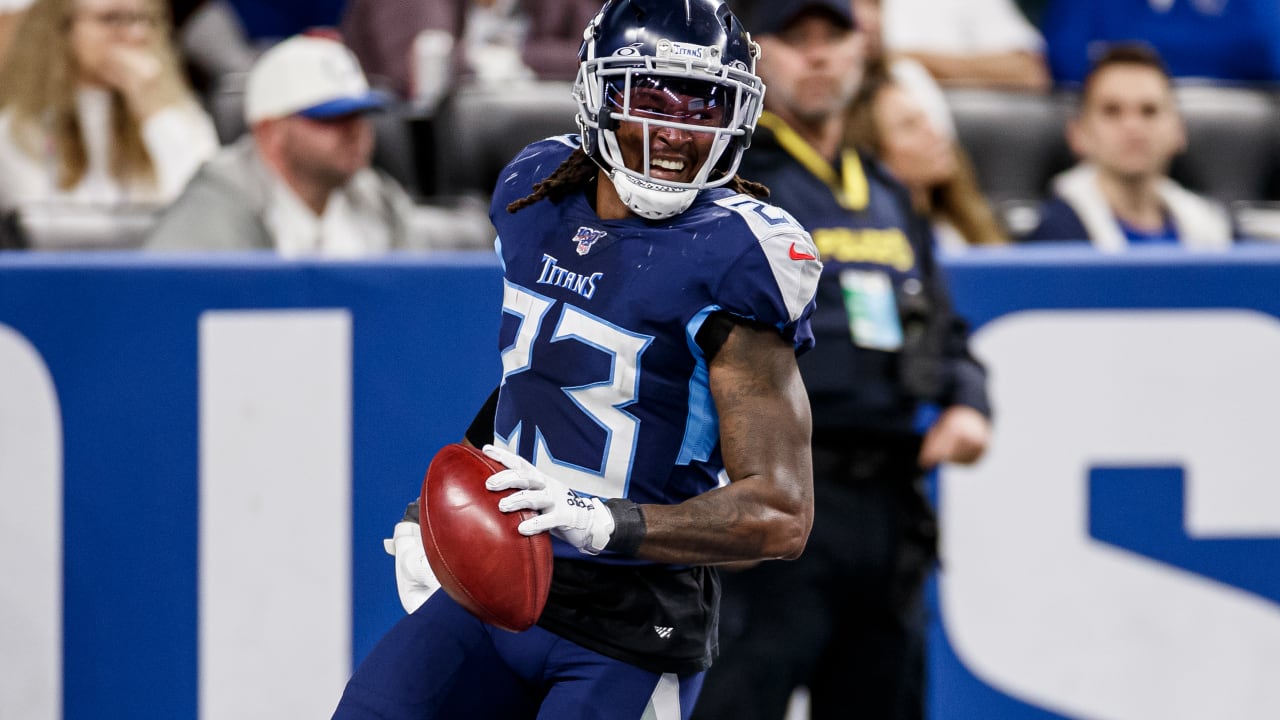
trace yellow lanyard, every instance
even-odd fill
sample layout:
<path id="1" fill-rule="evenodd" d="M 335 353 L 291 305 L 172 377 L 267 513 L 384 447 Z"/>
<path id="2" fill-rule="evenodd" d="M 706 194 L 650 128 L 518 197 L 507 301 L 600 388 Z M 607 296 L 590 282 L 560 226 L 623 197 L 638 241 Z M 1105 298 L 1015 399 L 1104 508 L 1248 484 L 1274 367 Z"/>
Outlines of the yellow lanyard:
<path id="1" fill-rule="evenodd" d="M 844 148 L 841 154 L 841 172 L 838 176 L 833 167 L 806 141 L 780 118 L 767 110 L 760 117 L 758 124 L 772 131 L 781 147 L 812 174 L 826 183 L 842 207 L 854 211 L 865 210 L 869 201 L 868 183 L 859 156 L 854 149 Z"/>

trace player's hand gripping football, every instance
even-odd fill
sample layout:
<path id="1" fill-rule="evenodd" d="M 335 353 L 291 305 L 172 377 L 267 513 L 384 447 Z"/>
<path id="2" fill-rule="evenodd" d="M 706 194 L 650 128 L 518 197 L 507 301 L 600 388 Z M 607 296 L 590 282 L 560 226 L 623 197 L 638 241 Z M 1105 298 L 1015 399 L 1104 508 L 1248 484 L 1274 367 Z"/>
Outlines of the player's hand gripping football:
<path id="1" fill-rule="evenodd" d="M 395 558 L 397 588 L 401 602 L 407 613 L 411 614 L 426 601 L 429 596 L 442 586 L 431 569 L 427 559 L 421 536 L 420 523 L 408 520 L 404 520 L 396 524 L 392 538 L 384 539 L 384 550 Z"/>
<path id="2" fill-rule="evenodd" d="M 599 554 L 606 546 L 615 528 L 615 521 L 609 508 L 598 498 L 578 493 L 557 480 L 539 471 L 521 456 L 493 445 L 484 445 L 483 452 L 509 469 L 495 474 L 486 480 L 486 486 L 490 491 L 519 490 L 499 500 L 498 506 L 504 513 L 527 509 L 537 511 L 538 515 L 521 523 L 518 528 L 521 534 L 528 536 L 547 531 L 569 543 L 582 552 L 591 555 Z"/>

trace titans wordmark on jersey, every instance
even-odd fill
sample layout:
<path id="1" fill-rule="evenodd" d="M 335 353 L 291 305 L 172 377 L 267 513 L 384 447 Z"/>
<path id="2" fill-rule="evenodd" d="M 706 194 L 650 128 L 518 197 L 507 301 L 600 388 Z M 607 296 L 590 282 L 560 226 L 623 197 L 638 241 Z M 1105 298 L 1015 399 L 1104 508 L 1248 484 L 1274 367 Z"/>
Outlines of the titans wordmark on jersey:
<path id="1" fill-rule="evenodd" d="M 624 497 L 640 503 L 677 503 L 723 482 L 716 411 L 709 391 L 707 361 L 693 338 L 711 312 L 724 311 L 775 327 L 801 351 L 813 343 L 808 323 L 821 265 L 809 235 L 783 210 L 725 189 L 703 191 L 688 211 L 668 221 L 601 220 L 581 193 L 556 202 L 542 201 L 513 214 L 506 211 L 507 203 L 529 194 L 533 184 L 549 175 L 576 148 L 576 138 L 568 136 L 533 143 L 502 172 L 491 210 L 505 273 L 501 339 L 503 383 L 495 421 L 495 436 L 543 470 L 578 490 L 605 498 Z"/>

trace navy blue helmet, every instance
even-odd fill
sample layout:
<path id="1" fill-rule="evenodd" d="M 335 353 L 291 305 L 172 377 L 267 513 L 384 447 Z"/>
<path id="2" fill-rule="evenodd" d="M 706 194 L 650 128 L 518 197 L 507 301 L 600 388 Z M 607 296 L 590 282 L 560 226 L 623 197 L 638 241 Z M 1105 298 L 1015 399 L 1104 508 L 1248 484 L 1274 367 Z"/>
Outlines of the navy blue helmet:
<path id="1" fill-rule="evenodd" d="M 573 95 L 578 103 L 577 119 L 585 151 L 604 166 L 623 201 L 637 214 L 652 219 L 671 217 L 687 209 L 699 190 L 728 183 L 735 172 L 761 112 L 764 86 L 754 69 L 760 50 L 723 0 L 610 0 L 586 28 Z M 648 148 L 641 169 L 627 168 L 615 134 L 619 122 L 639 122 L 647 133 L 660 126 L 713 135 L 710 153 L 691 183 L 654 178 L 649 174 Z"/>

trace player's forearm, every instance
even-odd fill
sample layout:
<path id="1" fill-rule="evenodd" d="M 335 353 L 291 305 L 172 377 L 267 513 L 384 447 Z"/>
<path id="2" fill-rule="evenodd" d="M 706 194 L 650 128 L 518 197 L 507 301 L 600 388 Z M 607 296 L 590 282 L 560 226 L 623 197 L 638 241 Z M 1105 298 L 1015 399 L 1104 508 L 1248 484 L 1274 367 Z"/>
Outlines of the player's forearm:
<path id="1" fill-rule="evenodd" d="M 715 564 L 729 562 L 798 557 L 805 545 L 812 522 L 812 496 L 798 493 L 777 493 L 777 485 L 801 487 L 812 485 L 796 478 L 781 481 L 755 477 L 738 480 L 726 487 L 703 494 L 677 505 L 642 505 L 647 532 L 636 556 L 652 561 L 680 564 Z"/>

